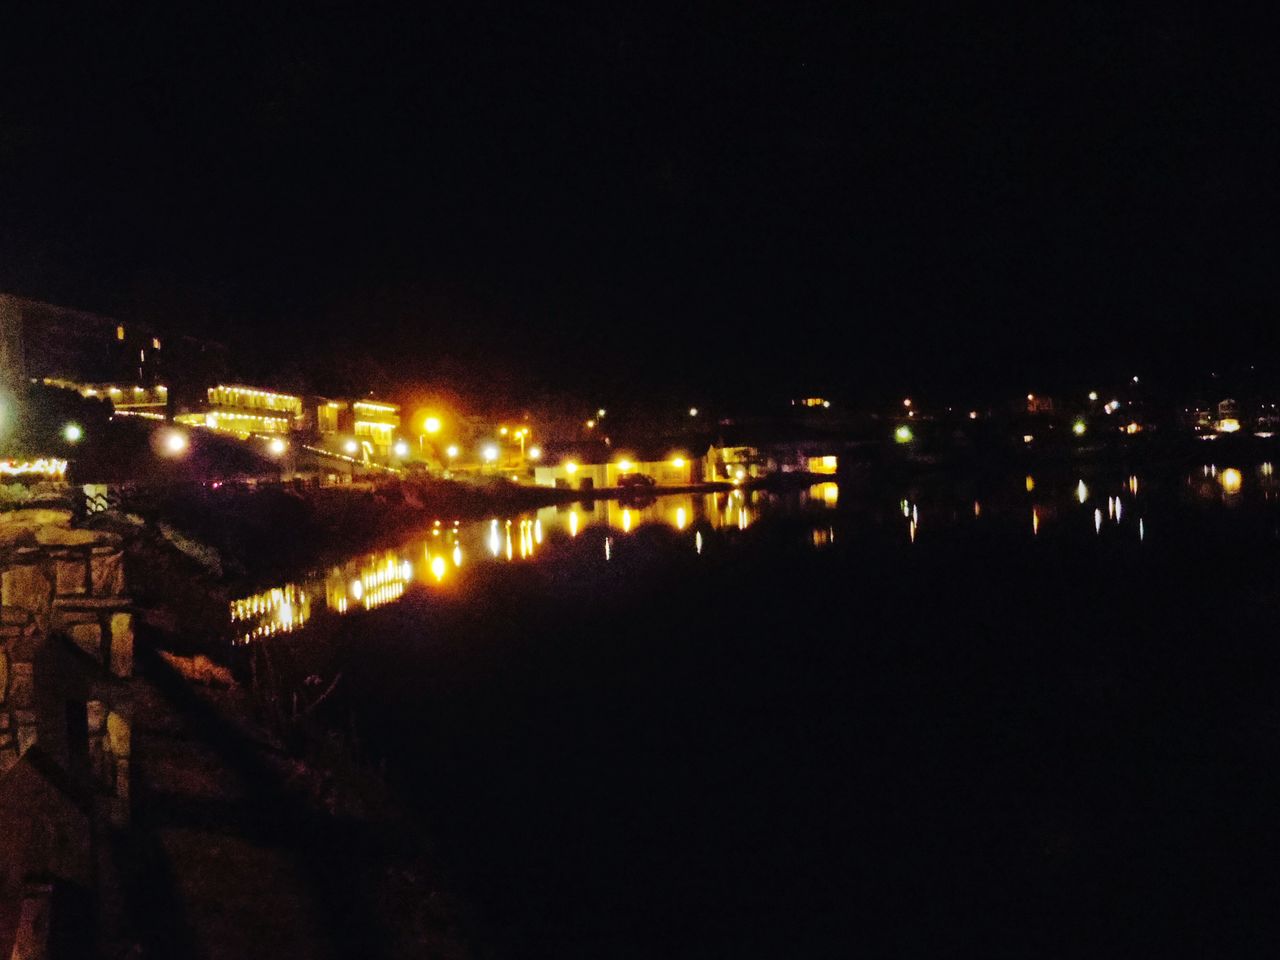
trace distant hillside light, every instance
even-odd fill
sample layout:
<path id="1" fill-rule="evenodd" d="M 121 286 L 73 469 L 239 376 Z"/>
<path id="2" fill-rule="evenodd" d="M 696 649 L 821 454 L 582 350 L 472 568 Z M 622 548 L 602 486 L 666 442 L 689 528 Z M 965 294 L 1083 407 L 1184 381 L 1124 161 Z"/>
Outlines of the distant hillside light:
<path id="1" fill-rule="evenodd" d="M 692 406 L 689 410 L 690 417 L 698 417 L 698 408 Z"/>
<path id="2" fill-rule="evenodd" d="M 1077 419 L 1073 424 L 1072 431 L 1076 436 L 1080 436 L 1084 435 L 1087 429 L 1086 423 L 1082 420 Z"/>
<path id="3" fill-rule="evenodd" d="M 1090 391 L 1088 395 L 1088 399 L 1093 402 L 1096 402 L 1099 398 L 1097 391 Z"/>
<path id="4" fill-rule="evenodd" d="M 63 435 L 66 440 L 73 443 L 78 442 L 83 436 L 83 429 L 77 424 L 73 422 L 65 425 L 63 431 Z"/>
<path id="5" fill-rule="evenodd" d="M 903 444 L 911 442 L 913 438 L 913 433 L 911 429 L 908 425 L 904 424 L 896 428 L 894 432 L 894 438 L 897 443 Z"/>

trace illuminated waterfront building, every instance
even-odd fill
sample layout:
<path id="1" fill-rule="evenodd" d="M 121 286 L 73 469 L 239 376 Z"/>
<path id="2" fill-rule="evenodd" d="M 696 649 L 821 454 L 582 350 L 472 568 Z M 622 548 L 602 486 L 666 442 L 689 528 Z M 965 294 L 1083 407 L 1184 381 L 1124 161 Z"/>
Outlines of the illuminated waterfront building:
<path id="1" fill-rule="evenodd" d="M 400 408 L 398 404 L 364 398 L 358 399 L 337 399 L 325 397 L 314 397 L 308 402 L 307 411 L 310 427 L 316 441 L 326 448 L 349 455 L 352 442 L 360 455 L 384 458 L 391 456 L 400 425 Z"/>
<path id="2" fill-rule="evenodd" d="M 136 416 L 160 420 L 166 419 L 169 394 L 167 385 L 144 386 L 134 383 L 81 383 L 59 378 L 47 377 L 42 380 L 46 386 L 75 391 L 83 397 L 109 400 L 116 414 L 126 416 Z"/>
<path id="3" fill-rule="evenodd" d="M 202 409 L 178 415 L 175 419 L 178 423 L 200 426 L 245 437 L 255 434 L 285 434 L 301 426 L 303 401 L 297 396 L 241 384 L 220 384 L 207 389 L 207 399 Z"/>

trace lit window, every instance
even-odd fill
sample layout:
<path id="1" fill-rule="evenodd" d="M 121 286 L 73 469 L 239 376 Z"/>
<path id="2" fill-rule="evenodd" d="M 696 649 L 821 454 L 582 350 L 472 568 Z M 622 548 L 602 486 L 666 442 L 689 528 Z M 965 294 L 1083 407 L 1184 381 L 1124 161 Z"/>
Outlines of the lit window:
<path id="1" fill-rule="evenodd" d="M 118 325 L 116 329 L 116 336 L 118 341 L 123 341 L 125 338 L 125 327 L 122 325 Z"/>

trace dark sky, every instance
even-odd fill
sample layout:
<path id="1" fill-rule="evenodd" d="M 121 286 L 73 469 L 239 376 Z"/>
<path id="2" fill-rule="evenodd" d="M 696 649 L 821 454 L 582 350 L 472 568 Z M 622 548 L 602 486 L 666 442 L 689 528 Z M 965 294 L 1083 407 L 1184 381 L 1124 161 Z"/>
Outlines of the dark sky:
<path id="1" fill-rule="evenodd" d="M 1012 388 L 1140 370 L 1160 375 L 1276 349 L 1280 134 L 1272 20 L 1180 3 L 1138 12 L 1107 3 L 992 5 L 983 14 L 948 4 L 554 4 L 478 2 L 448 4 L 102 4 L 71 19 L 44 4 L 8 4 L 0 17 L 0 288 L 226 338 L 239 348 L 249 372 L 364 350 L 395 379 L 484 370 L 513 387 L 711 395 L 806 389 L 856 395 L 881 389 Z"/>

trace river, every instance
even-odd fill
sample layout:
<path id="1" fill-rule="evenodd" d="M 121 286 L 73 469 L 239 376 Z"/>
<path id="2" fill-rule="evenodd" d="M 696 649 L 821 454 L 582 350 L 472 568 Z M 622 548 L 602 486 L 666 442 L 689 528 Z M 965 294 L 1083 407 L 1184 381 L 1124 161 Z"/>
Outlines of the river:
<path id="1" fill-rule="evenodd" d="M 743 491 L 662 496 L 645 504 L 598 500 L 465 524 L 444 516 L 394 549 L 365 554 L 232 602 L 227 630 L 237 644 L 268 644 L 309 679 L 335 723 L 354 724 L 416 813 L 476 911 L 474 935 L 482 956 L 633 957 L 1068 955 L 1148 951 L 1163 944 L 1246 953 L 1280 881 L 1276 826 L 1280 656 L 1275 639 L 1280 516 L 1273 465 L 1206 463 L 1154 469 L 1047 470 L 1029 475 L 833 481 L 786 493 Z"/>

